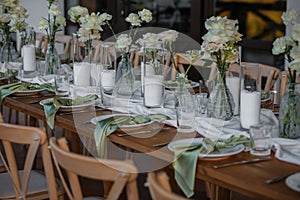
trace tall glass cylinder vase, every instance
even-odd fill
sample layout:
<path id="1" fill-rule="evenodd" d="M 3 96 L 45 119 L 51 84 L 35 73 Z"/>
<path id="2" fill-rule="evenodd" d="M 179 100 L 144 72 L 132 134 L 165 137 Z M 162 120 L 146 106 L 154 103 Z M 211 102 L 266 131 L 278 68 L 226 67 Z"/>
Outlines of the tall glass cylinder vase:
<path id="1" fill-rule="evenodd" d="M 291 138 L 293 139 L 300 138 L 300 95 L 298 91 L 297 93 L 296 87 L 297 83 L 288 83 L 288 89 L 286 93 L 284 95 L 281 101 L 280 107 L 279 118 L 279 123 L 280 135 L 278 136 L 285 138 Z"/>
<path id="2" fill-rule="evenodd" d="M 54 41 L 50 40 L 47 51 L 45 57 L 45 71 L 44 69 L 42 75 L 45 75 L 54 74 L 54 73 L 56 69 L 60 68 L 60 60 L 59 55 L 55 47 L 55 45 Z"/>
<path id="3" fill-rule="evenodd" d="M 162 107 L 164 102 L 164 83 L 163 72 L 165 64 L 165 59 L 166 51 L 164 47 L 164 42 L 145 42 L 142 47 L 140 53 L 141 57 L 142 57 L 140 65 L 141 67 L 141 83 L 142 85 L 141 94 L 144 98 L 144 106 L 149 107 Z"/>
<path id="4" fill-rule="evenodd" d="M 226 74 L 227 70 L 224 70 L 218 69 L 218 74 L 217 78 L 216 85 L 213 90 L 210 94 L 208 101 L 208 114 L 210 117 L 225 120 L 229 120 L 233 117 L 235 105 L 233 97 L 231 93 L 226 84 Z"/>
<path id="5" fill-rule="evenodd" d="M 77 86 L 90 86 L 91 80 L 91 67 L 90 62 L 91 60 L 89 49 L 85 47 L 83 43 L 79 41 L 80 36 L 77 34 L 73 34 L 73 41 L 72 39 L 73 45 L 73 65 L 74 85 Z"/>
<path id="6" fill-rule="evenodd" d="M 240 94 L 240 119 L 241 127 L 244 129 L 248 129 L 251 127 L 250 126 L 259 124 L 260 120 L 261 97 L 261 73 L 260 71 L 261 69 L 259 64 L 252 63 L 248 63 L 248 64 L 241 65 L 240 80 L 241 80 L 240 89 L 241 89 Z"/>
<path id="7" fill-rule="evenodd" d="M 119 61 L 116 73 L 116 82 L 115 93 L 116 95 L 127 96 L 132 96 L 134 92 L 134 84 L 135 78 L 133 70 L 133 66 L 129 58 L 129 53 L 122 53 L 122 57 L 120 63 Z"/>

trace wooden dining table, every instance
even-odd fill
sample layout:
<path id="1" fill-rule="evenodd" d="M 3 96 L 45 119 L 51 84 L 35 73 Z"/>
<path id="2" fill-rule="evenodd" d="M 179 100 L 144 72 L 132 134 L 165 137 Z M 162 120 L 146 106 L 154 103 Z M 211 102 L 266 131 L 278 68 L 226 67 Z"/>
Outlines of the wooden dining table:
<path id="1" fill-rule="evenodd" d="M 219 164 L 247 159 L 255 157 L 248 152 L 242 152 L 235 155 L 217 159 L 198 159 L 196 173 L 196 178 L 210 183 L 214 189 L 219 191 L 214 198 L 225 199 L 229 198 L 228 194 L 232 191 L 242 194 L 255 199 L 300 199 L 300 193 L 293 190 L 286 186 L 284 181 L 272 184 L 264 183 L 267 179 L 291 173 L 300 172 L 300 166 L 281 161 L 275 158 L 272 152 L 271 160 L 253 163 L 238 165 L 216 169 L 212 166 Z M 177 132 L 176 128 L 166 125 L 155 123 L 141 128 L 141 130 L 156 129 L 150 133 L 122 136 L 117 135 L 129 131 L 119 129 L 110 135 L 108 138 L 110 142 L 116 145 L 126 152 L 140 153 L 138 157 L 143 157 L 141 154 L 153 159 L 157 162 L 165 163 L 162 165 L 171 165 L 174 156 L 173 152 L 169 150 L 167 146 L 163 145 L 158 147 L 152 145 L 166 143 L 179 139 L 184 138 L 203 137 L 196 132 L 185 134 Z M 65 130 L 69 133 L 68 138 L 74 150 L 80 152 L 80 143 L 90 140 L 85 144 L 93 145 L 95 125 L 90 122 L 91 118 L 106 114 L 111 114 L 112 111 L 103 109 L 96 111 L 94 107 L 89 107 L 87 112 L 68 114 L 61 114 L 62 112 L 58 111 L 55 117 L 55 125 Z M 50 97 L 48 92 L 44 91 L 40 96 L 31 98 L 20 98 L 9 96 L 4 99 L 3 105 L 29 115 L 32 119 L 45 121 L 45 117 L 43 107 L 37 101 Z M 31 102 L 35 99 L 36 103 Z"/>

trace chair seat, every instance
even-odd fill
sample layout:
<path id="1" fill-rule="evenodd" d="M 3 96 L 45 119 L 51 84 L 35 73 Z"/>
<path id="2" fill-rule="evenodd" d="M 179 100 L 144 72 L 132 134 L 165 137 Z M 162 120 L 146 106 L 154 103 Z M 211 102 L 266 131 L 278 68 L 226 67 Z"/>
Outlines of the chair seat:
<path id="1" fill-rule="evenodd" d="M 46 180 L 46 177 L 41 173 L 37 171 L 33 170 L 32 170 L 30 175 L 28 187 L 28 192 L 27 197 L 30 197 L 31 194 L 42 193 L 40 194 L 47 193 L 48 193 L 48 188 Z M 1 184 L 0 191 L 0 199 L 13 199 L 15 198 L 15 194 L 10 176 L 7 172 L 3 173 L 0 173 L 0 186 Z M 23 173 L 23 169 L 19 171 L 19 176 L 22 177 Z M 62 187 L 61 183 L 57 184 L 59 188 L 63 188 Z"/>

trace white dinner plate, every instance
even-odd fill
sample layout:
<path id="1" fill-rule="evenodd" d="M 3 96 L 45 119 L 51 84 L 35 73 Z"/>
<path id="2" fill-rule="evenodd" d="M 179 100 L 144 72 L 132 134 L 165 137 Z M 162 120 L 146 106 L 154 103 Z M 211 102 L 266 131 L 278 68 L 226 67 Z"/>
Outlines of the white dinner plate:
<path id="1" fill-rule="evenodd" d="M 95 100 L 93 100 L 82 104 L 70 106 L 61 106 L 59 110 L 60 111 L 66 112 L 78 110 L 82 110 L 89 106 L 93 105 L 95 104 Z M 43 105 L 47 103 L 53 102 L 53 98 L 48 98 L 50 99 L 45 99 L 40 101 L 40 105 Z"/>
<path id="2" fill-rule="evenodd" d="M 95 117 L 91 119 L 91 122 L 96 125 L 96 123 L 102 120 L 104 120 L 110 117 L 119 116 L 135 116 L 137 115 L 127 114 L 107 114 L 109 115 L 104 115 Z M 139 124 L 123 125 L 119 126 L 119 128 L 127 128 L 125 129 L 137 128 L 139 127 L 148 125 L 154 122 L 155 121 L 150 121 L 148 122 Z"/>
<path id="3" fill-rule="evenodd" d="M 300 172 L 293 174 L 286 178 L 285 182 L 287 186 L 291 189 L 295 191 L 300 192 Z"/>
<path id="4" fill-rule="evenodd" d="M 223 148 L 218 151 L 215 151 L 208 154 L 199 154 L 199 157 L 204 158 L 216 158 L 225 157 L 237 154 L 243 151 L 244 149 L 244 145 L 242 144 L 240 144 L 233 147 Z M 185 145 L 189 146 L 190 145 L 194 145 L 201 144 L 203 140 L 203 138 L 188 138 L 190 139 L 186 139 L 178 140 L 174 141 L 168 144 L 168 147 L 170 151 L 174 151 L 173 146 L 176 145 Z"/>

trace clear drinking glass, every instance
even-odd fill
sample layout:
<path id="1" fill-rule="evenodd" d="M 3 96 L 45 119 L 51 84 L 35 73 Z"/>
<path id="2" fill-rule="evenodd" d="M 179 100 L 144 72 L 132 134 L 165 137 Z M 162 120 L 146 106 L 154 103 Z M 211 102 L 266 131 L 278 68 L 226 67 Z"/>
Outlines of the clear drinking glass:
<path id="1" fill-rule="evenodd" d="M 177 131 L 180 132 L 193 132 L 195 129 L 195 110 L 194 103 L 193 99 L 191 95 L 180 95 L 177 100 L 178 100 L 176 108 L 177 124 Z"/>
<path id="2" fill-rule="evenodd" d="M 270 155 L 271 151 L 271 139 L 272 127 L 268 125 L 258 124 L 259 125 L 250 126 L 250 135 L 251 143 L 250 154 L 258 156 L 261 156 Z"/>

